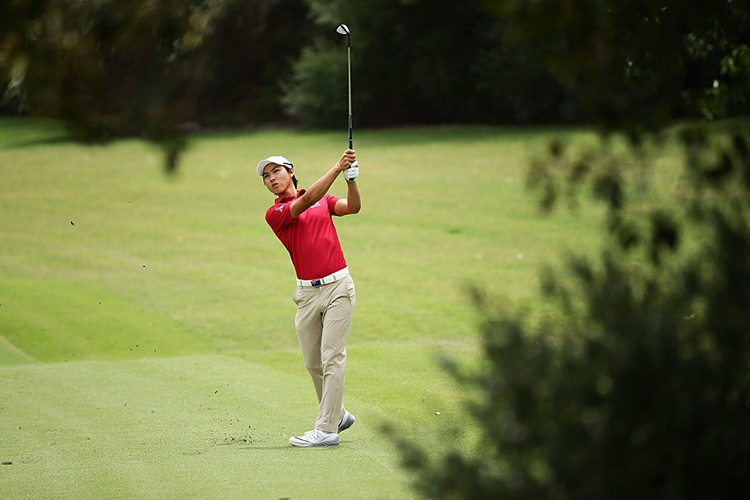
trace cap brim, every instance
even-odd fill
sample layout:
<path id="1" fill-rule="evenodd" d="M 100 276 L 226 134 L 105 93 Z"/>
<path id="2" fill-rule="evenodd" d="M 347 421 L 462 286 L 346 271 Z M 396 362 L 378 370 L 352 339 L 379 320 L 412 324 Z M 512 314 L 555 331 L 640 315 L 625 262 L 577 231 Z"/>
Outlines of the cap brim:
<path id="1" fill-rule="evenodd" d="M 274 164 L 291 167 L 292 165 L 290 161 L 282 156 L 269 156 L 263 160 L 258 163 L 256 170 L 259 176 L 263 176 L 263 173 L 266 166 L 270 164 Z"/>
<path id="2" fill-rule="evenodd" d="M 262 160 L 257 166 L 256 170 L 258 175 L 262 177 L 263 176 L 263 172 L 265 168 L 268 164 L 274 163 L 274 162 L 267 160 Z"/>

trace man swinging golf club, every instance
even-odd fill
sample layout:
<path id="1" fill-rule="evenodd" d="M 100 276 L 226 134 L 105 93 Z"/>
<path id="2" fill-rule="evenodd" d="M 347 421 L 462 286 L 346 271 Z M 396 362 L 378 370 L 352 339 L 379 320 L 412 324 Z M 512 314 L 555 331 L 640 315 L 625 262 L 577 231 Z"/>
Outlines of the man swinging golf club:
<path id="1" fill-rule="evenodd" d="M 289 442 L 295 446 L 330 446 L 339 444 L 339 433 L 352 425 L 356 419 L 343 406 L 344 372 L 346 360 L 346 343 L 356 301 L 354 283 L 347 267 L 332 217 L 358 213 L 362 205 L 356 179 L 359 174 L 354 150 L 347 149 L 336 164 L 306 190 L 298 189 L 294 166 L 283 156 L 272 156 L 257 163 L 257 172 L 263 179 L 264 185 L 277 197 L 274 204 L 266 211 L 266 220 L 288 251 L 296 272 L 298 286 L 293 297 L 297 307 L 295 325 L 304 363 L 312 378 L 319 404 L 315 428 L 301 436 L 290 437 Z M 342 172 L 347 181 L 347 199 L 341 199 L 327 193 L 335 180 Z"/>
<path id="2" fill-rule="evenodd" d="M 288 440 L 294 446 L 324 446 L 339 445 L 339 433 L 349 428 L 356 419 L 343 406 L 344 372 L 346 360 L 346 343 L 356 301 L 355 288 L 342 251 L 332 217 L 359 213 L 361 201 L 356 181 L 359 171 L 352 139 L 351 73 L 351 36 L 348 27 L 342 24 L 337 29 L 337 33 L 347 36 L 349 116 L 348 120 L 349 146 L 336 164 L 306 190 L 297 190 L 297 181 L 293 164 L 281 156 L 272 156 L 258 163 L 257 170 L 267 188 L 277 196 L 274 205 L 266 211 L 266 220 L 288 251 L 296 272 L 298 285 L 293 298 L 297 306 L 295 325 L 304 363 L 312 378 L 319 404 L 315 428 Z M 347 199 L 340 199 L 327 193 L 334 181 L 343 172 L 347 182 Z"/>

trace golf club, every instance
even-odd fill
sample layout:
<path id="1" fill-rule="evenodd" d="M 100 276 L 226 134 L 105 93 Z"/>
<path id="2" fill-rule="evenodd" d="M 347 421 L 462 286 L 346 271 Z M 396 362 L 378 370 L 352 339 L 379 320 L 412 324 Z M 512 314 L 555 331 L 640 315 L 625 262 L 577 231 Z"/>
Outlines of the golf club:
<path id="1" fill-rule="evenodd" d="M 349 142 L 349 149 L 353 149 L 352 128 L 352 103 L 351 98 L 352 94 L 351 89 L 351 41 L 350 30 L 346 24 L 342 24 L 337 27 L 336 31 L 338 34 L 347 36 L 347 45 L 348 67 L 348 120 Z M 358 162 L 356 160 L 352 166 L 357 166 Z"/>

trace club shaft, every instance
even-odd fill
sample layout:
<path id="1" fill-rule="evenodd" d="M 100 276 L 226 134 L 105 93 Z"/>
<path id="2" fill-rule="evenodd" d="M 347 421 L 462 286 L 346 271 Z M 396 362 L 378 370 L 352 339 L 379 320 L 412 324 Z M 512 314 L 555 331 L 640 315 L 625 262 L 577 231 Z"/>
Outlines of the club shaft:
<path id="1" fill-rule="evenodd" d="M 349 139 L 349 148 L 352 149 L 353 147 L 352 130 L 353 126 L 352 115 L 352 94 L 351 71 L 351 55 L 350 36 L 347 36 L 348 40 L 347 54 L 348 56 L 348 117 Z"/>

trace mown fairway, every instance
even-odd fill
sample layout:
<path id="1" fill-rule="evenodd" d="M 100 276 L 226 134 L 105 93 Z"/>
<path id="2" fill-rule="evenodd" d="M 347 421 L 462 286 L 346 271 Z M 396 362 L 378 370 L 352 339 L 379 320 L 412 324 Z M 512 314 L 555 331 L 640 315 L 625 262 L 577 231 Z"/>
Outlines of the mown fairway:
<path id="1" fill-rule="evenodd" d="M 363 211 L 358 215 L 335 220 L 357 288 L 358 302 L 349 342 L 346 405 L 358 418 L 337 449 L 292 449 L 286 439 L 314 426 L 315 396 L 297 348 L 293 319 L 294 272 L 289 257 L 262 218 L 273 200 L 253 170 L 259 158 L 282 153 L 294 163 L 303 188 L 336 162 L 346 145 L 346 134 L 274 130 L 195 137 L 176 178 L 163 175 L 159 151 L 132 139 L 101 147 L 87 147 L 65 142 L 56 124 L 0 119 L 0 461 L 0 489 L 4 498 L 126 498 L 277 499 L 412 498 L 408 476 L 400 470 L 395 449 L 380 430 L 386 422 L 424 441 L 446 428 L 471 436 L 460 407 L 461 393 L 435 363 L 442 351 L 468 361 L 475 357 L 477 316 L 465 292 L 468 284 L 481 286 L 500 302 L 535 307 L 540 267 L 558 263 L 565 250 L 593 251 L 600 242 L 599 212 L 541 214 L 524 186 L 529 157 L 541 153 L 551 137 L 565 134 L 580 144 L 593 140 L 590 134 L 575 131 L 504 129 L 432 129 L 359 132 L 355 140 L 362 172 Z M 331 191 L 343 197 L 346 189 L 342 178 Z"/>

